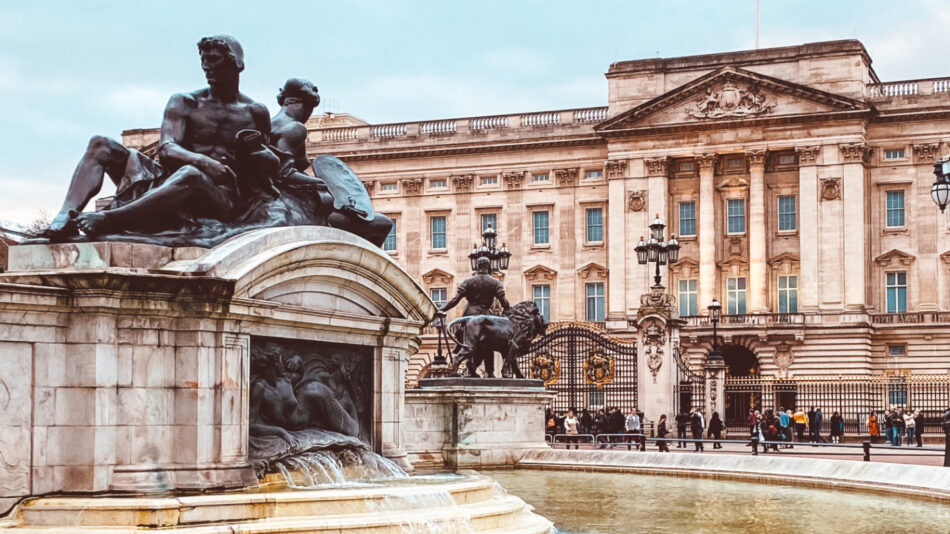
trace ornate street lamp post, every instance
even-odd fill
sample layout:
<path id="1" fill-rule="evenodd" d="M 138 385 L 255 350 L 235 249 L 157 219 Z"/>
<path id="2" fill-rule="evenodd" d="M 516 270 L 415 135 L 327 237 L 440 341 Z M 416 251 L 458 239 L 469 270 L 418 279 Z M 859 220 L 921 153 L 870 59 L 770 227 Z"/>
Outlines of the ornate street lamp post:
<path id="1" fill-rule="evenodd" d="M 489 258 L 492 273 L 498 273 L 508 270 L 511 253 L 503 242 L 501 248 L 496 248 L 497 240 L 497 232 L 489 223 L 482 234 L 483 244 L 479 247 L 476 243 L 468 256 L 472 271 L 477 273 L 478 269 L 477 265 L 480 258 Z M 430 376 L 449 376 L 453 373 L 443 352 L 443 338 L 445 338 L 445 344 L 448 349 L 448 340 L 445 330 L 446 324 L 445 313 L 440 311 L 436 314 L 433 323 L 437 330 L 438 343 L 436 355 L 430 366 Z"/>
<path id="2" fill-rule="evenodd" d="M 932 198 L 943 213 L 950 201 L 950 160 L 938 162 L 934 164 L 934 173 L 936 178 L 931 190 Z"/>
<path id="3" fill-rule="evenodd" d="M 715 299 L 713 299 L 712 303 L 708 306 L 710 322 L 713 326 L 713 344 L 711 352 L 707 355 L 707 361 L 722 361 L 723 357 L 719 350 L 717 330 L 717 326 L 721 316 L 721 304 Z"/>
<path id="4" fill-rule="evenodd" d="M 650 262 L 655 263 L 654 288 L 662 288 L 660 266 L 675 263 L 678 259 L 680 246 L 674 235 L 671 235 L 669 241 L 664 242 L 664 230 L 666 226 L 657 214 L 650 226 L 649 240 L 644 240 L 643 235 L 635 248 L 638 263 L 644 265 Z"/>

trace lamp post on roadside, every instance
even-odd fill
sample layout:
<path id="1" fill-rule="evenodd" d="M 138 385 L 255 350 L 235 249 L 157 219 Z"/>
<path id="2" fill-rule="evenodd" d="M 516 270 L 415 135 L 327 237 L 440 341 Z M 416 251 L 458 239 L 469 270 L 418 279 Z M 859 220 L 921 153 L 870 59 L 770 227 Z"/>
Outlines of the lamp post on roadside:
<path id="1" fill-rule="evenodd" d="M 710 322 L 713 326 L 713 343 L 711 351 L 707 356 L 707 361 L 714 360 L 722 361 L 723 359 L 722 355 L 719 350 L 717 330 L 717 326 L 721 316 L 721 304 L 714 298 L 708 307 Z"/>

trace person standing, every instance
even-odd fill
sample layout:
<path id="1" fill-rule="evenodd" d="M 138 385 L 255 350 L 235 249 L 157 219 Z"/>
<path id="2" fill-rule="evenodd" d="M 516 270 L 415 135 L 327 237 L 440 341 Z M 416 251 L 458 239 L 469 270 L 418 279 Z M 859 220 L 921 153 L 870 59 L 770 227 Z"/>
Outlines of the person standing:
<path id="1" fill-rule="evenodd" d="M 694 442 L 695 447 L 694 452 L 701 452 L 704 450 L 703 443 L 703 433 L 705 426 L 703 415 L 697 410 L 693 410 L 690 416 L 690 425 L 693 439 L 697 441 Z"/>
<path id="2" fill-rule="evenodd" d="M 597 411 L 595 418 L 594 416 L 593 430 L 595 435 L 607 433 L 609 424 L 605 410 L 602 408 Z M 599 448 L 606 448 L 606 443 L 600 442 Z"/>
<path id="3" fill-rule="evenodd" d="M 707 431 L 707 435 L 714 440 L 713 449 L 721 449 L 722 445 L 718 442 L 723 438 L 721 436 L 724 426 L 718 412 L 713 412 Z"/>
<path id="4" fill-rule="evenodd" d="M 656 434 L 658 447 L 660 452 L 670 452 L 666 438 L 669 432 L 667 428 L 667 419 L 665 414 L 662 414 L 659 420 L 658 419 Z"/>
<path id="5" fill-rule="evenodd" d="M 778 425 L 781 429 L 782 435 L 782 441 L 788 442 L 791 441 L 791 425 L 793 420 L 790 412 L 786 412 L 785 407 L 780 407 L 779 410 Z M 783 445 L 783 448 L 787 448 L 789 445 Z"/>
<path id="6" fill-rule="evenodd" d="M 683 440 L 687 439 L 687 431 L 690 422 L 690 418 L 686 410 L 682 409 L 676 417 L 677 433 L 678 439 Z M 686 448 L 688 444 L 684 441 L 679 441 L 676 448 Z"/>
<path id="7" fill-rule="evenodd" d="M 923 416 L 920 410 L 916 410 L 914 419 L 915 423 L 915 427 L 916 445 L 918 448 L 922 447 L 922 437 L 924 430 Z"/>
<path id="8" fill-rule="evenodd" d="M 899 407 L 893 412 L 892 416 L 894 431 L 893 430 L 894 440 L 893 445 L 899 448 L 902 444 L 902 440 L 905 429 L 905 425 L 903 415 L 903 409 Z"/>
<path id="9" fill-rule="evenodd" d="M 628 449 L 629 451 L 631 441 L 636 442 L 637 444 L 637 448 L 639 451 L 639 439 L 631 435 L 640 435 L 641 431 L 641 422 L 636 410 L 635 408 L 631 410 L 630 414 L 626 416 L 624 426 L 625 434 L 630 435 L 624 439 L 628 445 Z"/>
<path id="10" fill-rule="evenodd" d="M 840 412 L 835 411 L 832 416 L 830 420 L 831 427 L 830 432 L 831 439 L 833 443 L 840 443 L 840 440 L 843 434 L 843 426 L 844 428 L 843 417 L 838 413 Z"/>
<path id="11" fill-rule="evenodd" d="M 794 414 L 794 419 L 797 437 L 797 441 L 802 442 L 804 439 L 804 433 L 809 421 L 807 414 L 804 412 L 803 408 L 799 407 Z"/>
<path id="12" fill-rule="evenodd" d="M 816 411 L 813 406 L 807 413 L 809 441 L 815 442 L 815 421 Z"/>
<path id="13" fill-rule="evenodd" d="M 575 417 L 573 409 L 569 409 L 565 418 L 564 419 L 564 425 L 566 437 L 566 448 L 569 449 L 573 442 L 575 450 L 579 448 L 578 443 L 578 433 L 579 420 Z"/>
<path id="14" fill-rule="evenodd" d="M 586 407 L 582 411 L 581 417 L 579 418 L 580 422 L 580 432 L 583 434 L 591 434 L 592 430 L 593 419 L 590 413 Z"/>
<path id="15" fill-rule="evenodd" d="M 879 437 L 880 433 L 880 429 L 878 419 L 876 413 L 872 409 L 867 418 L 866 423 L 867 428 L 869 436 L 869 441 L 873 443 L 875 442 L 877 437 Z"/>
<path id="16" fill-rule="evenodd" d="M 907 446 L 910 447 L 914 446 L 916 426 L 916 422 L 915 417 L 913 412 L 908 411 L 903 417 L 906 432 L 907 442 Z"/>

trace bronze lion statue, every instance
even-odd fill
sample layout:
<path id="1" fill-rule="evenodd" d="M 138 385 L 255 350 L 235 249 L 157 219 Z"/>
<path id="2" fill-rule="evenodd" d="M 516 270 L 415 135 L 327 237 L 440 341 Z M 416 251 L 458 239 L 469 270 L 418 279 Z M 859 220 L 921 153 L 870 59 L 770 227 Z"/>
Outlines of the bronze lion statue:
<path id="1" fill-rule="evenodd" d="M 458 318 L 450 323 L 446 329 L 447 334 L 457 345 L 458 349 L 453 362 L 453 369 L 457 375 L 462 362 L 467 363 L 468 377 L 478 377 L 476 371 L 480 364 L 484 366 L 487 377 L 494 378 L 494 351 L 500 352 L 504 360 L 502 376 L 506 378 L 524 378 L 516 359 L 524 354 L 535 337 L 545 333 L 547 325 L 536 304 L 531 301 L 524 301 L 511 307 L 505 316 L 487 315 L 477 315 Z"/>

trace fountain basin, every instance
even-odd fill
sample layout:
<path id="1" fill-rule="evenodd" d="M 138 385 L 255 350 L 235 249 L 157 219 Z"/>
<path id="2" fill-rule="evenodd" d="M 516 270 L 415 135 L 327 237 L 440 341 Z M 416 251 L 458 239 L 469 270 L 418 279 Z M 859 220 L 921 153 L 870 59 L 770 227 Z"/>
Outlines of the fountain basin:
<path id="1" fill-rule="evenodd" d="M 160 529 L 205 534 L 228 533 L 328 532 L 339 533 L 487 532 L 548 533 L 553 524 L 533 512 L 520 498 L 505 493 L 488 477 L 478 475 L 416 477 L 307 490 L 275 489 L 273 482 L 267 491 L 236 491 L 211 495 L 137 496 L 41 497 L 21 502 L 0 526 L 0 532 L 33 533 L 81 533 L 100 532 L 105 529 L 112 533 L 146 532 Z"/>

